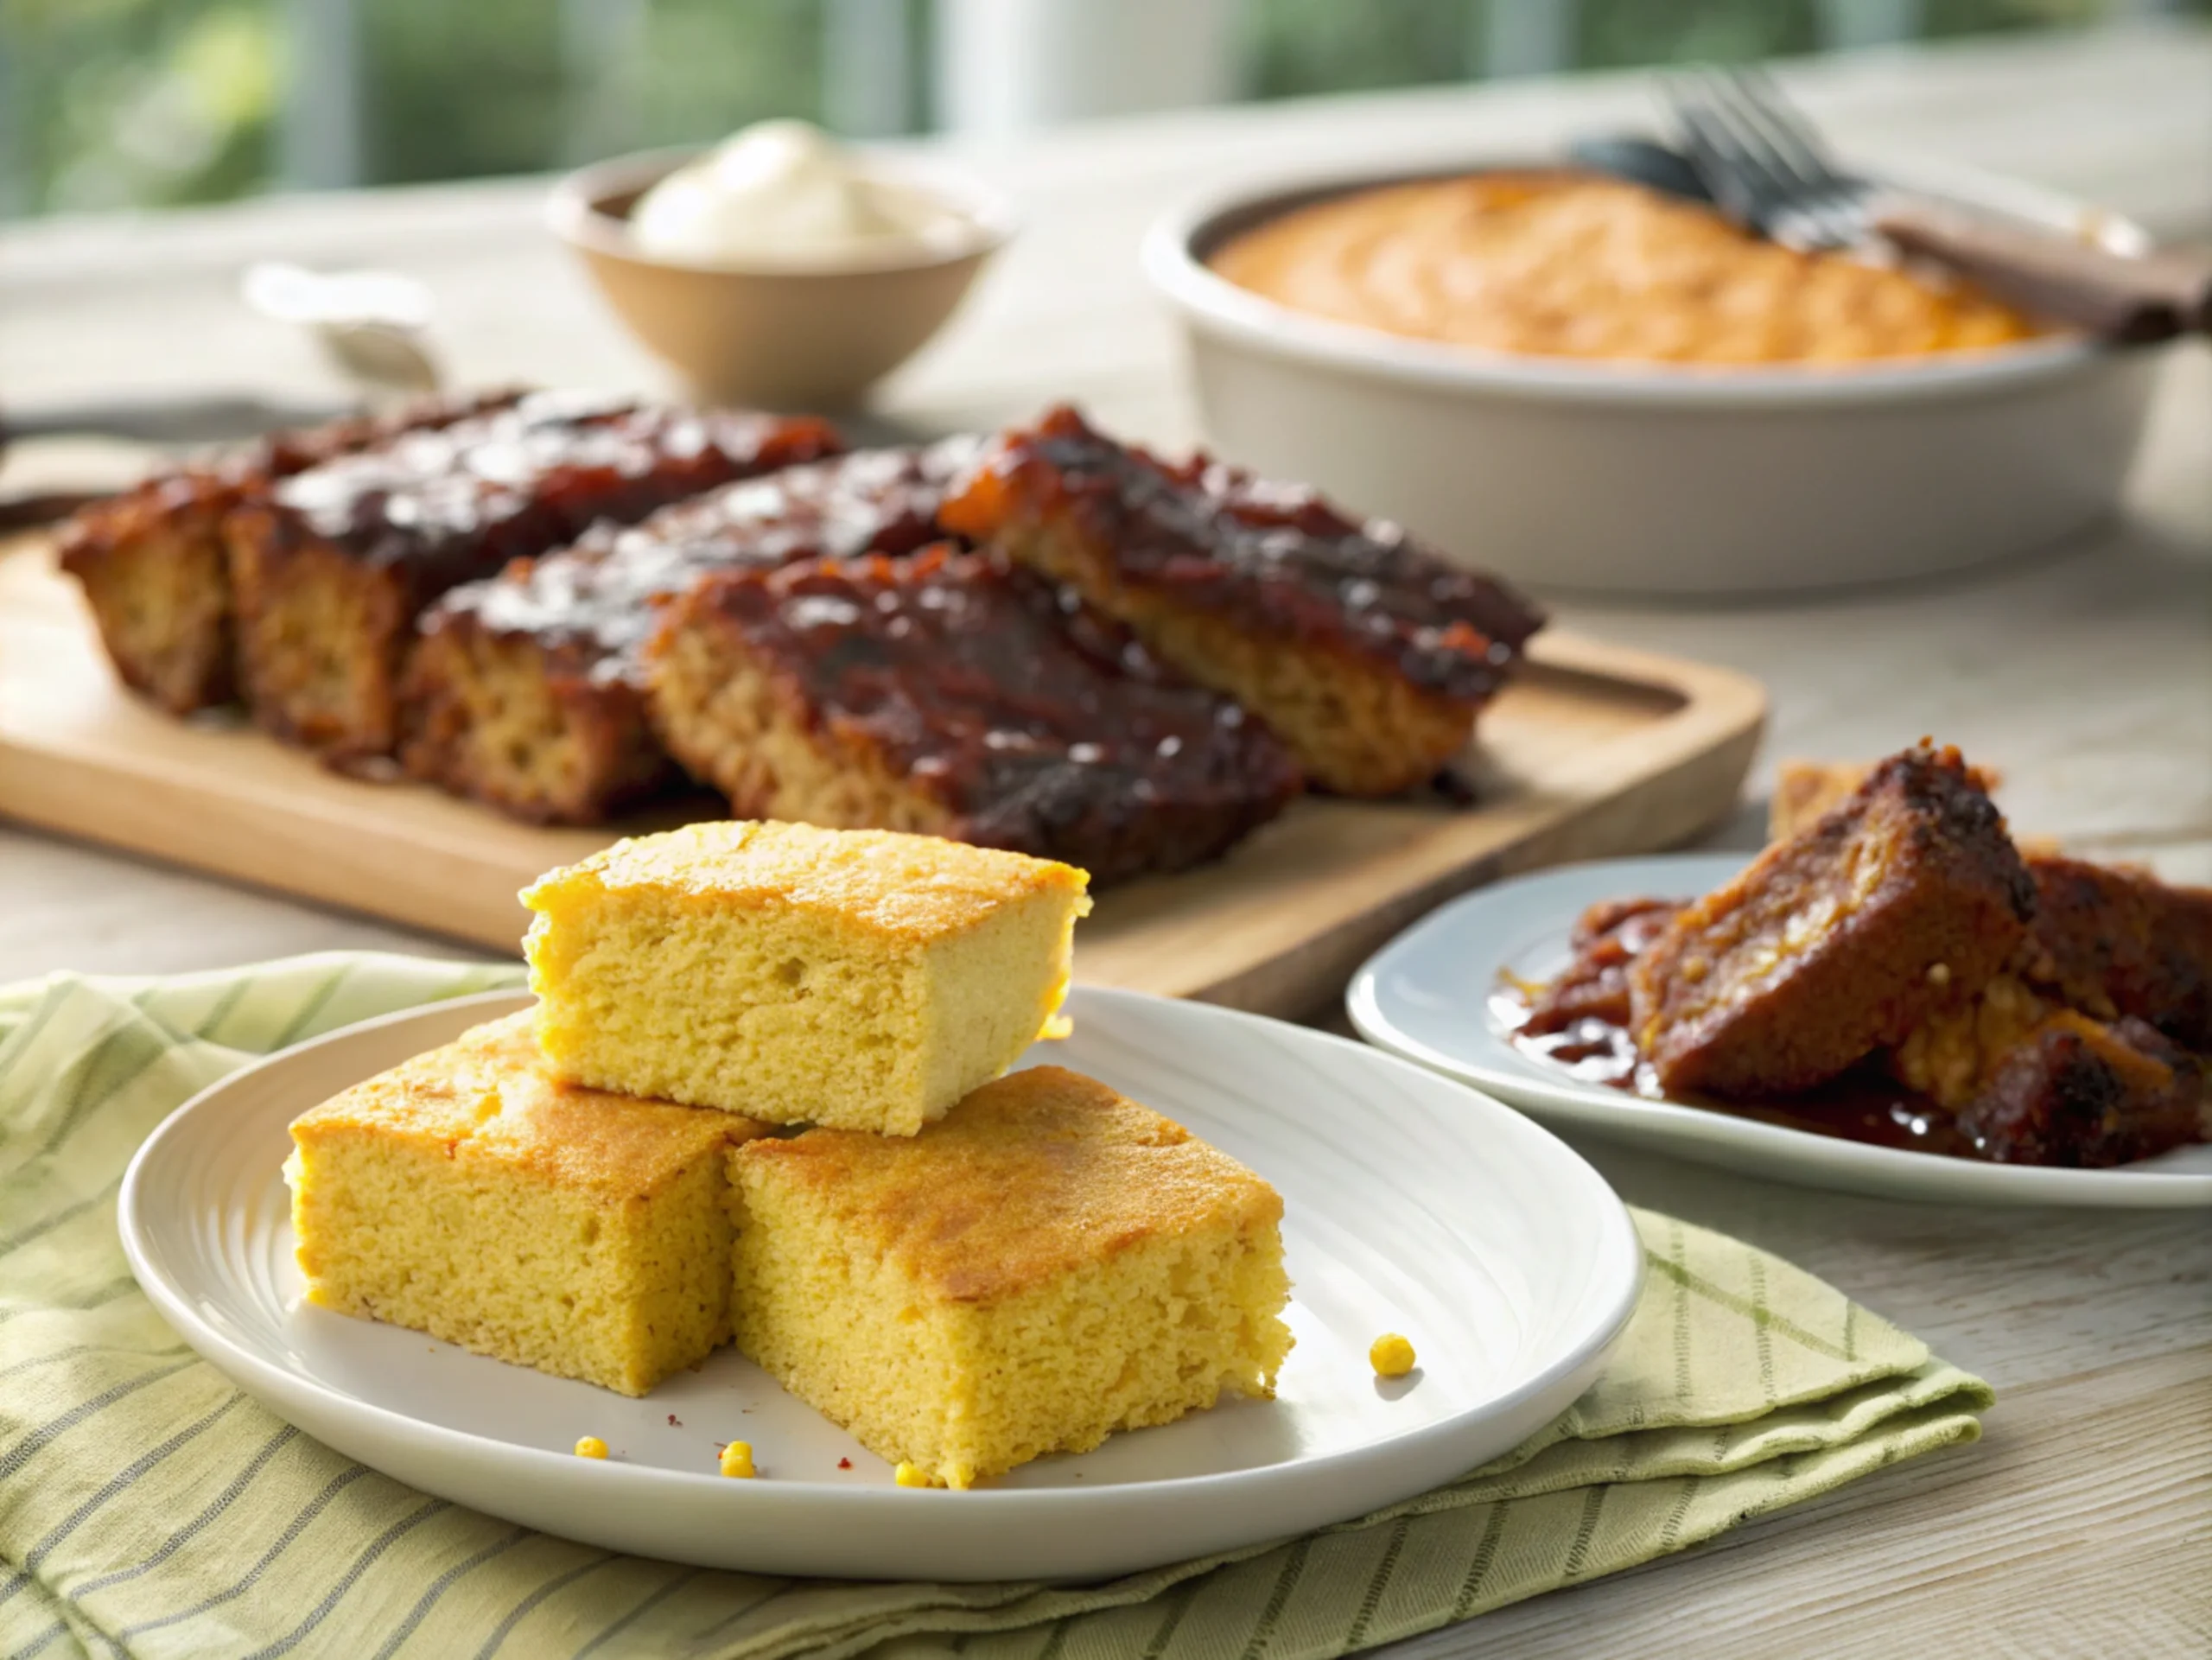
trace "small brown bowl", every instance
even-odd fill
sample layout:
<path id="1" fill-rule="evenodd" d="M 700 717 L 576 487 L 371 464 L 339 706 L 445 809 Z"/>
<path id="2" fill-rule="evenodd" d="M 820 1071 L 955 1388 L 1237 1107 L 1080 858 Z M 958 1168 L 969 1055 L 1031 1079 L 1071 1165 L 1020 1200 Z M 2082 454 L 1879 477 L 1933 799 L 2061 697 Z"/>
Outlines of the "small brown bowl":
<path id="1" fill-rule="evenodd" d="M 837 264 L 753 262 L 723 264 L 681 263 L 645 256 L 632 244 L 626 220 L 636 201 L 661 178 L 702 152 L 690 149 L 647 152 L 596 163 L 570 174 L 556 187 L 548 207 L 549 225 L 581 257 L 610 305 L 643 344 L 679 372 L 702 401 L 784 409 L 825 409 L 846 406 L 914 353 L 952 315 L 985 260 L 1011 236 L 1014 219 L 1005 200 L 971 180 L 914 166 L 885 169 L 939 198 L 966 222 L 960 242 L 917 255 L 905 251 Z"/>

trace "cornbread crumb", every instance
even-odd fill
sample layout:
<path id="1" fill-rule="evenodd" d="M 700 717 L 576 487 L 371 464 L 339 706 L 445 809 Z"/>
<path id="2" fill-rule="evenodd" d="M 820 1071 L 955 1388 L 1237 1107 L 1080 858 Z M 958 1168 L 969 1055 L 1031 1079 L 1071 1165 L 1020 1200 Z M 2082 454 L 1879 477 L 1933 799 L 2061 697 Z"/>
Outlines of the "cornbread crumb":
<path id="1" fill-rule="evenodd" d="M 537 916 L 524 943 L 540 1006 L 537 1036 L 547 1060 L 564 1076 L 593 1086 L 742 1112 L 756 1118 L 909 1135 L 1016 1059 L 1059 1007 L 1068 984 L 1071 927 L 1089 908 L 1083 871 L 1017 854 L 886 831 L 842 831 L 771 822 L 720 822 L 623 842 L 575 866 L 549 873 L 522 895 Z"/>
<path id="2" fill-rule="evenodd" d="M 734 1313 L 738 1346 L 797 1396 L 919 1478 L 959 1489 L 1052 1451 L 1088 1451 L 1116 1430 L 1166 1422 L 1230 1392 L 1266 1399 L 1293 1339 L 1281 1316 L 1288 1295 L 1279 1231 L 1282 1201 L 1263 1180 L 1177 1125 L 1087 1077 L 1048 1065 L 988 1084 L 911 1140 L 822 1129 L 732 1150 L 737 1212 Z"/>
<path id="3" fill-rule="evenodd" d="M 1386 1333 L 1374 1340 L 1370 1351 L 1370 1365 L 1378 1376 L 1387 1378 L 1403 1377 L 1414 1368 L 1416 1358 L 1414 1346 L 1407 1338 L 1396 1333 Z"/>
<path id="4" fill-rule="evenodd" d="M 726 1446 L 720 1455 L 719 1470 L 724 1477 L 750 1479 L 757 1475 L 751 1444 L 742 1441 L 732 1441 Z"/>
<path id="5" fill-rule="evenodd" d="M 341 1313 L 420 1330 L 478 1352 L 640 1396 L 671 1372 L 702 1360 L 729 1336 L 726 1148 L 760 1131 L 743 1118 L 567 1087 L 540 1065 L 527 1011 L 482 1027 L 310 1110 L 291 1126 L 296 1149 L 288 1166 L 299 1260 L 310 1301 Z"/>
<path id="6" fill-rule="evenodd" d="M 609 1454 L 607 1443 L 599 1437 L 588 1435 L 581 1438 L 575 1443 L 573 1450 L 575 1456 L 595 1460 L 606 1460 Z"/>

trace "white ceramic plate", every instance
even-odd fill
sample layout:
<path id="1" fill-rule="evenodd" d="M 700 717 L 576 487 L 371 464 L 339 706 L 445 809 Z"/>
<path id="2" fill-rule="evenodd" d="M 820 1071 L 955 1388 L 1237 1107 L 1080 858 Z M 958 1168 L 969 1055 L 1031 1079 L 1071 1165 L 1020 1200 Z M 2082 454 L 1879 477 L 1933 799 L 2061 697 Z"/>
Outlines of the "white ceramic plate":
<path id="1" fill-rule="evenodd" d="M 1953 1202 L 2155 1208 L 2212 1205 L 2212 1146 L 2195 1146 L 2115 1170 L 2075 1170 L 1995 1165 L 1859 1143 L 1697 1108 L 1647 1100 L 1575 1078 L 1515 1048 L 1488 1005 L 1503 971 L 1548 980 L 1569 961 L 1568 932 L 1581 910 L 1601 900 L 1646 895 L 1688 897 L 1711 890 L 1744 868 L 1744 855 L 1682 855 L 1594 862 L 1500 883 L 1445 906 L 1383 947 L 1355 976 L 1347 995 L 1351 1020 L 1370 1042 L 1474 1084 L 1543 1120 L 1755 1175 L 1884 1197 Z"/>
<path id="2" fill-rule="evenodd" d="M 127 1173 L 119 1204 L 122 1238 L 138 1281 L 188 1342 L 272 1409 L 346 1453 L 427 1491 L 573 1539 L 688 1563 L 777 1574 L 959 1580 L 1101 1577 L 1296 1533 L 1414 1495 L 1510 1448 L 1555 1415 L 1587 1386 L 1636 1302 L 1643 1256 L 1624 1210 L 1599 1176 L 1565 1145 L 1511 1110 L 1373 1049 L 1251 1014 L 1082 987 L 1071 1000 L 1076 1035 L 1031 1053 L 1101 1078 L 1244 1161 L 1283 1193 L 1297 1343 L 1273 1402 L 1236 1402 L 1166 1427 L 1116 1436 L 1089 1455 L 1047 1459 L 969 1492 L 897 1489 L 887 1466 L 728 1350 L 639 1402 L 468 1354 L 403 1329 L 353 1320 L 301 1303 L 282 1166 L 290 1118 L 322 1098 L 524 1001 L 499 993 L 370 1022 L 280 1055 L 218 1084 L 181 1109 L 147 1141 Z M 1373 1337 L 1393 1329 L 1414 1339 L 1421 1364 L 1408 1380 L 1378 1382 L 1365 1356 Z M 733 1481 L 714 1472 L 718 1442 L 750 1441 L 764 1479 Z M 602 1464 L 568 1451 L 583 1434 L 602 1436 L 614 1454 Z"/>

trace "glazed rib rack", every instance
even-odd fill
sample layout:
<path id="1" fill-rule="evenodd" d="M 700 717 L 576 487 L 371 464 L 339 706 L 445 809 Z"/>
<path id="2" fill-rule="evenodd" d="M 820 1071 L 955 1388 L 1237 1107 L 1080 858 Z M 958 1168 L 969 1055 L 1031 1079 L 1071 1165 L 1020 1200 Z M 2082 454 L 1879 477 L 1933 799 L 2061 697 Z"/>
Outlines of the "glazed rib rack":
<path id="1" fill-rule="evenodd" d="M 1425 785 L 1468 743 L 1478 712 L 1511 671 L 1541 614 L 1503 584 L 1451 565 L 1390 524 L 1347 516 L 1318 496 L 1198 457 L 1173 463 L 1114 441 L 1065 408 L 1002 436 L 849 454 L 826 423 L 573 394 L 505 392 L 271 441 L 232 460 L 178 471 L 81 516 L 65 542 L 122 678 L 175 713 L 238 697 L 262 728 L 347 769 L 405 773 L 529 822 L 597 825 L 691 779 L 721 790 L 738 812 L 938 833 L 1069 859 L 1103 879 L 1185 867 L 1224 851 L 1305 788 L 1385 796 Z"/>

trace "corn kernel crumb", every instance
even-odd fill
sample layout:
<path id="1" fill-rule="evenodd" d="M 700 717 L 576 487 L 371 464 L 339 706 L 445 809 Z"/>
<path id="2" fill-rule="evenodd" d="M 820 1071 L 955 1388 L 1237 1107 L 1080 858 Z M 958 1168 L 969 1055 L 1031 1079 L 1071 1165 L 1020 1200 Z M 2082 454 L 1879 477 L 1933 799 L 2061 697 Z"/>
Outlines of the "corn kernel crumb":
<path id="1" fill-rule="evenodd" d="M 926 1487 L 932 1485 L 927 1473 L 912 1461 L 901 1461 L 896 1466 L 894 1479 L 897 1485 L 902 1487 Z"/>
<path id="2" fill-rule="evenodd" d="M 720 1471 L 723 1476 L 734 1478 L 753 1478 L 757 1474 L 750 1443 L 743 1441 L 732 1441 L 724 1447 L 720 1457 Z"/>
<path id="3" fill-rule="evenodd" d="M 588 1435 L 579 1439 L 575 1443 L 573 1450 L 576 1456 L 590 1459 L 605 1460 L 609 1455 L 607 1443 L 599 1437 Z"/>
<path id="4" fill-rule="evenodd" d="M 1376 1375 L 1385 1377 L 1395 1377 L 1406 1375 L 1415 1365 L 1415 1352 L 1410 1341 L 1401 1334 L 1385 1333 L 1375 1340 L 1370 1350 L 1370 1363 Z"/>

